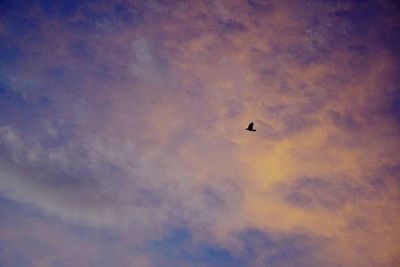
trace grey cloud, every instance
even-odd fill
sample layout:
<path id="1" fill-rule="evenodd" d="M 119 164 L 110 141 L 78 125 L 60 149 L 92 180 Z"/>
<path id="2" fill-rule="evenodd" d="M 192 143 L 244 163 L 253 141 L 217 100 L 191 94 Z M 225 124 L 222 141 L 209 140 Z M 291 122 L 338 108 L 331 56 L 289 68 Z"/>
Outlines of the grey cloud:
<path id="1" fill-rule="evenodd" d="M 304 177 L 296 180 L 290 185 L 282 185 L 285 200 L 292 205 L 308 209 L 321 208 L 331 210 L 335 210 L 343 208 L 345 204 L 370 195 L 369 189 L 361 185 L 353 185 L 344 178 L 328 178 Z"/>
<path id="2" fill-rule="evenodd" d="M 39 145 L 31 147 L 29 138 L 22 141 L 11 128 L 3 128 L 2 143 L 6 142 L 6 152 L 1 159 L 1 180 L 2 194 L 18 202 L 27 202 L 35 205 L 45 212 L 62 218 L 67 221 L 86 224 L 92 226 L 128 229 L 135 227 L 138 232 L 150 233 L 156 229 L 165 229 L 167 225 L 185 223 L 197 227 L 203 224 L 210 226 L 220 213 L 228 211 L 240 200 L 240 189 L 228 185 L 233 181 L 224 181 L 214 184 L 205 191 L 196 188 L 191 181 L 197 174 L 185 169 L 185 165 L 177 155 L 173 157 L 166 152 L 147 158 L 135 154 L 133 147 L 122 148 L 109 146 L 103 141 L 81 143 L 82 147 L 72 147 L 68 149 L 60 147 L 52 151 Z M 218 170 L 214 169 L 213 175 L 218 175 Z M 223 205 L 215 205 L 216 201 Z"/>
<path id="3" fill-rule="evenodd" d="M 242 23 L 235 21 L 231 19 L 227 20 L 223 20 L 217 19 L 217 23 L 218 25 L 222 30 L 222 32 L 230 33 L 234 33 L 239 32 L 246 31 L 247 29 Z"/>
<path id="4" fill-rule="evenodd" d="M 360 123 L 351 115 L 347 112 L 347 115 L 346 113 L 342 114 L 338 112 L 332 111 L 329 114 L 332 120 L 336 126 L 348 131 L 349 130 L 356 130 L 360 129 Z"/>
<path id="5" fill-rule="evenodd" d="M 314 253 L 322 246 L 329 244 L 330 239 L 311 235 L 302 232 L 294 233 L 286 233 L 284 232 L 278 233 L 249 228 L 239 232 L 236 236 L 239 240 L 241 247 L 239 254 L 243 266 L 307 266 L 318 266 L 331 267 L 334 265 L 322 261 L 316 257 Z"/>

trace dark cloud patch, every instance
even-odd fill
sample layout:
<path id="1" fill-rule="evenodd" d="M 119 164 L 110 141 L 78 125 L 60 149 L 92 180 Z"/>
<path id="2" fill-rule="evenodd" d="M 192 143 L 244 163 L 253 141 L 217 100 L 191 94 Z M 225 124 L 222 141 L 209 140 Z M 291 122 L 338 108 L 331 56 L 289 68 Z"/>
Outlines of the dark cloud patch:
<path id="1" fill-rule="evenodd" d="M 11 86 L 9 81 L 3 77 L 0 77 L 0 123 L 4 125 L 5 124 L 19 125 L 23 124 L 29 120 L 35 118 L 37 114 L 37 110 L 35 109 L 35 105 L 27 100 L 19 91 L 13 90 Z"/>
<path id="2" fill-rule="evenodd" d="M 50 193 L 58 192 L 59 197 L 66 196 L 70 194 L 76 196 L 80 194 L 79 192 L 90 191 L 98 188 L 98 182 L 92 175 L 89 170 L 80 168 L 79 169 L 64 171 L 66 170 L 59 170 L 56 166 L 50 168 L 45 159 L 38 161 L 33 160 L 29 161 L 29 154 L 24 159 L 22 156 L 18 157 L 15 151 L 10 151 L 10 149 L 4 145 L 3 140 L 1 141 L 0 146 L 1 151 L 4 156 L 0 157 L 0 163 L 4 169 L 6 168 L 10 173 L 19 174 L 18 178 L 24 181 L 34 187 L 42 188 L 44 190 L 49 190 Z M 33 152 L 26 151 L 26 153 L 31 153 Z"/>
<path id="3" fill-rule="evenodd" d="M 291 57 L 293 61 L 297 64 L 302 67 L 307 67 L 313 64 L 319 63 L 321 59 L 326 57 L 327 56 L 325 53 L 324 57 L 321 56 L 322 51 L 316 52 L 311 50 L 307 45 L 303 45 L 299 44 L 300 45 L 294 45 L 288 48 L 287 51 L 288 53 Z M 279 52 L 282 53 L 282 51 Z"/>
<path id="4" fill-rule="evenodd" d="M 82 59 L 80 60 L 85 59 L 87 60 L 90 56 L 90 47 L 85 42 L 81 41 L 77 41 L 70 44 L 70 50 L 73 56 Z"/>
<path id="5" fill-rule="evenodd" d="M 349 230 L 354 231 L 358 231 L 361 229 L 366 229 L 364 228 L 368 227 L 368 222 L 366 218 L 360 217 L 353 217 L 355 218 L 350 218 L 348 223 L 347 226 Z"/>
<path id="6" fill-rule="evenodd" d="M 5 31 L 1 34 L 6 37 L 7 43 L 15 43 L 13 44 L 24 42 L 31 41 L 37 38 L 40 28 L 39 19 L 32 15 L 32 11 L 36 4 L 32 1 L 18 1 L 18 3 L 14 1 L 1 1 L 0 9 L 1 17 L 3 25 Z"/>
<path id="7" fill-rule="evenodd" d="M 360 75 L 365 72 L 370 68 L 372 63 L 371 60 L 371 55 L 372 49 L 369 47 L 365 45 L 353 44 L 354 45 L 349 44 L 346 49 L 349 55 L 346 61 L 343 65 L 348 69 L 355 74 Z"/>
<path id="8" fill-rule="evenodd" d="M 389 109 L 388 107 L 389 113 L 389 114 L 393 117 L 396 122 L 400 123 L 400 89 L 398 89 L 393 95 L 393 97 L 389 103 Z"/>
<path id="9" fill-rule="evenodd" d="M 21 59 L 23 55 L 22 49 L 19 45 L 10 43 L 6 40 L 4 38 L 0 38 L 0 66 L 2 65 L 11 66 L 15 66 Z"/>
<path id="10" fill-rule="evenodd" d="M 180 87 L 179 88 L 179 93 L 183 94 L 189 99 L 200 99 L 204 97 L 205 93 L 204 84 L 200 81 L 197 80 L 193 81 L 183 81 Z"/>
<path id="11" fill-rule="evenodd" d="M 345 112 L 330 111 L 329 114 L 330 117 L 335 126 L 347 131 L 358 130 L 360 129 L 360 122 L 355 119 L 353 115 L 349 112 L 343 111 Z"/>
<path id="12" fill-rule="evenodd" d="M 320 208 L 331 210 L 336 210 L 342 208 L 346 203 L 362 197 L 368 195 L 368 191 L 364 188 L 360 186 L 356 186 L 351 184 L 342 178 L 330 179 L 331 180 L 314 177 L 303 177 L 296 180 L 291 185 L 279 185 L 284 194 L 284 199 L 289 203 L 295 206 L 305 208 L 307 209 Z"/>
<path id="13" fill-rule="evenodd" d="M 88 3 L 92 1 L 90 0 L 83 0 L 85 1 L 77 0 L 70 0 L 66 1 L 62 0 L 54 0 L 56 1 L 48 0 L 44 0 L 42 4 L 42 7 L 45 14 L 50 17 L 53 17 L 68 18 L 76 14 L 79 9 L 79 7 Z"/>
<path id="14" fill-rule="evenodd" d="M 87 241 L 94 244 L 99 244 L 108 245 L 111 247 L 121 240 L 121 232 L 115 230 L 91 227 L 85 225 L 73 224 L 65 224 L 64 222 L 62 226 L 66 228 L 74 234 Z M 53 221 L 58 223 L 57 219 L 53 219 Z"/>
<path id="15" fill-rule="evenodd" d="M 240 260 L 234 258 L 228 250 L 215 244 L 195 242 L 190 232 L 186 228 L 173 229 L 164 239 L 150 242 L 148 247 L 152 255 L 153 263 L 156 266 L 232 266 L 242 266 Z"/>
<path id="16" fill-rule="evenodd" d="M 171 233 L 163 239 L 161 240 L 150 242 L 149 246 L 149 250 L 155 255 L 154 257 L 155 265 L 159 265 L 162 264 L 166 266 L 175 266 L 183 261 L 188 261 L 190 258 L 190 253 L 188 250 L 191 245 L 192 239 L 190 232 L 186 229 L 178 229 L 171 231 Z"/>
<path id="17" fill-rule="evenodd" d="M 306 267 L 331 266 L 327 263 L 322 263 L 314 257 L 314 254 L 319 247 L 328 241 L 321 238 L 314 237 L 304 234 L 269 233 L 258 229 L 249 229 L 239 232 L 236 236 L 240 246 L 239 251 L 231 251 L 226 248 L 208 243 L 200 242 L 196 242 L 189 231 L 184 228 L 172 230 L 164 239 L 151 242 L 149 246 L 155 265 L 170 266 L 250 266 L 258 267 L 265 266 L 287 267 L 292 266 Z"/>
<path id="18" fill-rule="evenodd" d="M 25 17 L 21 17 L 17 16 L 7 20 L 8 22 L 9 31 L 13 33 L 12 34 L 25 39 L 35 36 L 39 31 L 39 24 L 37 20 L 31 16 Z"/>
<path id="19" fill-rule="evenodd" d="M 397 188 L 400 184 L 400 164 L 394 163 L 390 163 L 392 164 L 386 164 L 382 166 L 371 175 L 367 176 L 366 179 L 374 191 L 379 192 L 384 192 L 388 190 L 388 188 Z"/>
<path id="20" fill-rule="evenodd" d="M 267 112 L 271 114 L 276 115 L 280 114 L 281 112 L 285 110 L 286 106 L 287 105 L 282 104 L 278 104 L 276 105 L 272 105 L 274 106 L 267 107 Z M 286 83 L 281 86 L 287 86 L 287 83 Z"/>
<path id="21" fill-rule="evenodd" d="M 380 38 L 383 42 L 385 47 L 390 51 L 394 57 L 399 57 L 400 55 L 400 25 L 399 27 L 400 21 L 400 17 L 398 20 L 393 22 L 393 24 L 388 27 L 387 27 L 380 32 Z"/>
<path id="22" fill-rule="evenodd" d="M 315 120 L 308 116 L 297 114 L 294 112 L 289 112 L 289 114 L 283 114 L 279 116 L 279 125 L 274 127 L 269 123 L 265 121 L 256 121 L 261 125 L 263 133 L 259 133 L 266 137 L 276 139 L 280 139 L 300 133 L 311 127 L 316 124 Z M 273 119 L 276 120 L 276 118 Z"/>
<path id="23" fill-rule="evenodd" d="M 0 2 L 0 9 L 2 13 L 2 15 L 6 15 L 7 16 L 12 14 L 13 15 L 17 15 L 18 12 L 27 12 L 32 9 L 32 8 L 36 3 L 35 1 L 27 0 L 22 0 L 17 2 L 15 1 L 9 0 L 5 0 Z"/>
<path id="24" fill-rule="evenodd" d="M 18 251 L 14 250 L 13 249 L 8 243 L 0 240 L 0 255 L 3 255 L 0 260 L 0 262 L 1 266 L 18 267 L 28 267 L 33 266 L 31 260 L 26 256 L 20 255 Z"/>
<path id="25" fill-rule="evenodd" d="M 362 47 L 368 47 L 368 51 L 382 49 L 383 45 L 396 52 L 398 45 L 398 34 L 393 32 L 397 29 L 395 18 L 396 10 L 383 2 L 371 1 L 363 1 L 359 2 L 349 1 L 347 5 L 342 5 L 340 1 L 326 1 L 324 2 L 312 2 L 298 7 L 298 12 L 305 15 L 306 20 L 306 24 L 302 34 L 304 36 L 303 41 L 293 44 L 289 47 L 278 45 L 277 49 L 282 49 L 281 53 L 286 51 L 298 65 L 307 67 L 315 63 L 330 62 L 334 61 L 333 56 L 338 53 L 340 54 L 346 46 L 351 47 L 352 51 L 359 55 L 352 55 L 350 59 L 352 68 L 362 68 L 364 64 L 352 64 L 364 62 L 360 56 L 365 58 L 366 54 L 360 54 L 360 50 L 353 50 Z M 309 12 L 310 9 L 315 11 L 319 10 L 319 13 Z"/>
<path id="26" fill-rule="evenodd" d="M 337 10 L 331 14 L 331 15 L 343 20 L 346 19 L 350 24 L 350 28 L 346 29 L 351 31 L 352 34 L 361 35 L 366 34 L 370 28 L 375 26 L 373 22 L 379 15 L 382 10 L 379 4 L 375 1 L 361 1 L 357 3 L 357 1 L 352 1 L 352 8 L 348 9 Z"/>
<path id="27" fill-rule="evenodd" d="M 300 116 L 296 115 L 292 114 L 294 115 L 288 115 L 283 117 L 282 119 L 284 123 L 283 134 L 285 135 L 289 135 L 300 132 L 301 131 L 311 126 L 313 123 L 311 119 L 304 116 Z"/>
<path id="28" fill-rule="evenodd" d="M 43 177 L 39 183 L 43 183 L 47 187 L 53 189 L 59 190 L 59 189 L 67 191 L 73 191 L 85 189 L 94 189 L 98 188 L 97 182 L 91 173 L 86 170 L 79 170 L 72 174 L 67 174 L 60 172 L 58 173 L 42 171 L 38 177 L 42 176 Z"/>
<path id="29" fill-rule="evenodd" d="M 71 26 L 79 31 L 83 31 L 87 34 L 101 34 L 113 32 L 114 33 L 119 32 L 128 27 L 132 30 L 132 28 L 137 26 L 144 21 L 143 10 L 139 8 L 135 5 L 126 5 L 115 3 L 109 3 L 108 8 L 99 8 L 95 5 L 87 5 L 83 7 L 80 12 L 83 16 L 84 19 L 79 20 L 79 22 L 71 22 Z"/>
<path id="30" fill-rule="evenodd" d="M 258 229 L 248 229 L 239 233 L 238 237 L 243 247 L 240 258 L 243 263 L 242 266 L 259 266 L 284 267 L 295 266 L 304 267 L 331 266 L 327 263 L 322 263 L 314 257 L 313 253 L 317 251 L 319 247 L 328 241 L 322 238 L 314 237 L 304 234 L 269 233 Z"/>
<path id="31" fill-rule="evenodd" d="M 243 24 L 237 21 L 230 19 L 227 20 L 217 19 L 217 24 L 221 31 L 225 33 L 236 33 L 246 31 L 247 29 Z"/>
<path id="32" fill-rule="evenodd" d="M 240 115 L 242 110 L 243 110 L 243 102 L 236 100 L 235 100 L 227 103 L 227 105 L 226 116 L 231 119 L 236 118 Z"/>
<path id="33" fill-rule="evenodd" d="M 260 125 L 260 129 L 263 131 L 259 133 L 267 138 L 277 139 L 281 139 L 293 135 L 298 134 L 307 129 L 313 126 L 316 122 L 312 119 L 306 116 L 302 116 L 297 114 L 283 114 L 279 116 L 279 125 L 274 127 L 269 122 L 262 120 L 255 122 Z M 274 115 L 270 115 L 271 117 Z"/>
<path id="34" fill-rule="evenodd" d="M 399 73 L 400 67 L 396 65 L 394 71 L 390 72 L 385 78 L 385 83 L 382 89 L 382 99 L 376 99 L 378 103 L 373 109 L 366 107 L 364 113 L 364 120 L 371 120 L 371 116 L 374 116 L 383 120 L 390 122 L 390 124 L 394 126 L 395 131 L 394 132 L 396 135 L 399 125 L 400 127 L 400 88 L 398 87 L 399 79 L 397 74 Z"/>
<path id="35" fill-rule="evenodd" d="M 202 191 L 204 196 L 206 200 L 207 205 L 211 207 L 209 208 L 217 208 L 226 205 L 224 197 L 215 189 L 209 186 L 204 186 L 203 190 Z"/>
<path id="36" fill-rule="evenodd" d="M 369 52 L 370 52 L 369 47 L 365 45 L 349 44 L 347 47 L 350 52 L 354 52 L 355 53 L 359 56 L 368 56 Z"/>
<path id="37" fill-rule="evenodd" d="M 370 49 L 379 50 L 384 47 L 393 53 L 393 55 L 398 56 L 399 50 L 399 31 L 398 26 L 399 22 L 398 13 L 399 12 L 398 5 L 391 1 L 351 1 L 351 8 L 339 9 L 328 15 L 346 22 L 343 28 L 346 34 L 352 38 L 351 41 L 362 40 L 366 43 Z"/>
<path id="38" fill-rule="evenodd" d="M 324 108 L 326 104 L 330 101 L 334 95 L 334 90 L 330 89 L 334 83 L 331 83 L 329 78 L 324 78 L 321 82 L 317 82 L 315 87 L 305 89 L 303 94 L 306 101 L 300 105 L 300 112 L 309 115 L 309 116 L 318 112 Z"/>
<path id="39" fill-rule="evenodd" d="M 143 188 L 138 188 L 134 191 L 137 191 L 132 193 L 134 196 L 133 203 L 135 206 L 142 207 L 156 207 L 154 206 L 160 207 L 163 203 L 162 197 L 159 194 L 159 192 L 156 192 L 148 188 L 142 187 Z"/>
<path id="40" fill-rule="evenodd" d="M 28 127 L 32 133 L 35 130 L 41 130 L 43 119 L 41 119 L 41 115 L 54 111 L 54 102 L 52 98 L 44 92 L 43 88 L 39 88 L 28 82 L 25 83 L 23 80 L 17 81 L 19 84 L 12 83 L 10 80 L 5 77 L 0 75 L 0 126 L 9 125 L 18 128 Z"/>
<path id="41" fill-rule="evenodd" d="M 144 19 L 143 14 L 140 9 L 134 6 L 128 9 L 125 6 L 117 4 L 114 7 L 114 13 L 121 21 L 130 26 L 133 26 L 143 22 Z"/>
<path id="42" fill-rule="evenodd" d="M 62 79 L 66 78 L 69 72 L 68 68 L 63 66 L 57 66 L 59 67 L 54 67 L 49 69 L 47 73 L 49 77 L 49 78 L 53 79 L 57 81 L 62 81 Z"/>
<path id="43" fill-rule="evenodd" d="M 276 130 L 274 128 L 264 121 L 257 121 L 257 125 L 258 123 L 262 129 L 262 133 L 261 134 L 266 138 L 270 138 L 277 139 L 281 137 L 279 134 L 280 133 Z"/>
<path id="44" fill-rule="evenodd" d="M 273 5 L 271 1 L 259 0 L 246 0 L 246 2 L 251 8 L 251 9 L 255 11 L 266 15 L 272 12 L 273 10 Z"/>
<path id="45" fill-rule="evenodd" d="M 11 199 L 5 198 L 0 192 L 0 214 L 4 221 L 11 221 L 16 219 L 16 213 L 23 213 L 29 216 L 36 217 L 40 216 L 39 210 L 32 205 L 31 205 L 27 203 L 19 203 L 9 200 Z"/>

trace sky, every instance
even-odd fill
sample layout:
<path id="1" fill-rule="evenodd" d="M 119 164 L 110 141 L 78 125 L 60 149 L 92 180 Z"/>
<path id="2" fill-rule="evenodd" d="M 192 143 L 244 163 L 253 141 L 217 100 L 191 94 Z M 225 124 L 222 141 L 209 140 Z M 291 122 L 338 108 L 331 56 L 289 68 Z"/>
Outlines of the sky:
<path id="1" fill-rule="evenodd" d="M 7 0 L 0 2 L 0 267 L 42 266 L 77 267 L 83 266 L 186 267 L 192 266 L 311 267 L 400 267 L 400 64 L 400 11 L 397 1 L 316 0 L 310 1 L 272 0 L 113 1 Z M 255 124 L 256 133 L 244 130 L 252 120 Z"/>

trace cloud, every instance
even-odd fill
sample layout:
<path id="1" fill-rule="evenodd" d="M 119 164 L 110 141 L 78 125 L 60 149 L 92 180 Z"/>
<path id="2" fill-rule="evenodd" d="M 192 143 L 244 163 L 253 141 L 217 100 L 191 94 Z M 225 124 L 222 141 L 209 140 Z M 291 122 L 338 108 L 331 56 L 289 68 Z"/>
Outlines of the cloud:
<path id="1" fill-rule="evenodd" d="M 3 213 L 14 216 L 2 223 L 3 245 L 4 265 L 20 264 L 50 266 L 125 265 L 148 266 L 171 265 L 194 266 L 395 266 L 398 259 L 398 222 L 399 198 L 397 170 L 399 145 L 396 101 L 397 93 L 393 39 L 381 39 L 382 32 L 391 33 L 395 28 L 395 11 L 389 2 L 360 4 L 340 1 L 304 3 L 274 1 L 194 1 L 167 4 L 162 1 L 137 2 L 121 1 L 117 2 L 50 3 L 38 1 L 25 8 L 11 5 L 1 6 L 7 11 L 1 21 L 0 38 L 7 40 L 0 48 L 0 183 Z M 258 132 L 250 135 L 244 130 L 249 121 L 254 121 Z M 16 223 L 29 238 L 24 238 L 18 233 Z M 40 244 L 37 249 L 29 249 L 31 242 Z M 22 22 L 28 22 L 26 28 L 18 28 Z"/>

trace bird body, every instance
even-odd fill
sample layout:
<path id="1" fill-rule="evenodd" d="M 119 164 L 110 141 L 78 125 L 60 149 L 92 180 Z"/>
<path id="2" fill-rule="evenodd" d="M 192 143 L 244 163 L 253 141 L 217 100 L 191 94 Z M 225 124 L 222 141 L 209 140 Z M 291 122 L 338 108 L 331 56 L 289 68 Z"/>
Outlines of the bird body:
<path id="1" fill-rule="evenodd" d="M 255 131 L 257 130 L 253 128 L 254 126 L 254 122 L 251 122 L 246 129 L 246 130 L 251 131 Z"/>

